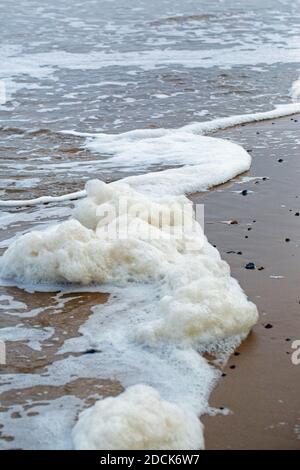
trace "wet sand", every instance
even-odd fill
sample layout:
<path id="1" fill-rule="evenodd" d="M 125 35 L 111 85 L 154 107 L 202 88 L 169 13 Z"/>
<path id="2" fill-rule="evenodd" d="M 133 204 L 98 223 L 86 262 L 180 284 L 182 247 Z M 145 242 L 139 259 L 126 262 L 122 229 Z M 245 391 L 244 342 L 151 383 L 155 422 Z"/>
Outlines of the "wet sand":
<path id="1" fill-rule="evenodd" d="M 300 376 L 300 367 L 291 363 L 292 341 L 300 338 L 300 292 L 299 288 L 300 274 L 300 216 L 296 215 L 300 212 L 300 162 L 299 158 L 300 140 L 300 117 L 287 118 L 234 128 L 214 135 L 234 140 L 252 152 L 253 164 L 246 176 L 266 177 L 266 180 L 251 181 L 240 184 L 243 177 L 203 195 L 193 195 L 192 200 L 205 204 L 206 233 L 211 243 L 216 245 L 224 259 L 230 264 L 233 276 L 237 278 L 251 300 L 257 304 L 260 314 L 259 320 L 253 331 L 230 359 L 224 371 L 225 375 L 219 383 L 211 396 L 210 405 L 218 407 L 227 407 L 232 411 L 229 416 L 204 417 L 206 444 L 206 449 L 300 449 L 300 400 L 299 396 Z M 245 269 L 245 264 L 253 262 L 256 266 L 255 270 Z M 230 220 L 238 222 L 234 224 L 222 223 Z M 249 191 L 244 197 L 240 192 L 244 190 Z"/>

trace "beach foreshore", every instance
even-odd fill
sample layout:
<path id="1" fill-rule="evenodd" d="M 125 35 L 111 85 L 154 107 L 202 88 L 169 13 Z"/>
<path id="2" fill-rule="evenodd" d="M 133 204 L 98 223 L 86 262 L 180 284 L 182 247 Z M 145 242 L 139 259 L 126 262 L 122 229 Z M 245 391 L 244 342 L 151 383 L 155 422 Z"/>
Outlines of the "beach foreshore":
<path id="1" fill-rule="evenodd" d="M 232 356 L 224 370 L 224 374 L 211 396 L 210 406 L 229 408 L 230 412 L 227 416 L 219 415 L 202 417 L 205 427 L 206 449 L 300 449 L 300 418 L 299 399 L 300 365 L 293 365 L 291 358 L 293 353 L 292 342 L 300 338 L 300 295 L 299 291 L 300 241 L 300 194 L 299 179 L 300 175 L 299 142 L 300 116 L 293 117 L 239 127 L 214 135 L 235 141 L 251 152 L 253 159 L 251 170 L 233 181 L 204 194 L 192 195 L 194 203 L 205 203 L 205 231 L 210 242 L 216 245 L 221 255 L 231 266 L 232 274 L 240 283 L 251 300 L 256 303 L 260 313 L 259 321 L 249 336 Z M 254 263 L 256 269 L 245 269 L 247 263 Z"/>
<path id="2" fill-rule="evenodd" d="M 292 363 L 293 341 L 300 339 L 299 248 L 300 239 L 299 138 L 300 115 L 291 117 L 240 126 L 213 134 L 242 145 L 253 157 L 251 170 L 232 181 L 208 192 L 191 195 L 192 201 L 205 205 L 205 231 L 210 243 L 216 245 L 222 257 L 229 263 L 234 277 L 238 280 L 248 296 L 258 307 L 260 314 L 258 323 L 248 337 L 231 357 L 210 399 L 210 406 L 230 410 L 228 415 L 202 416 L 201 420 L 205 425 L 206 449 L 300 449 L 300 420 L 299 399 L 300 367 Z M 45 336 L 37 337 L 36 344 L 16 339 L 8 341 L 6 373 L 43 375 L 46 384 L 10 390 L 1 394 L 1 411 L 10 414 L 14 433 L 3 432 L 0 438 L 0 448 L 15 448 L 21 437 L 14 437 L 21 414 L 30 420 L 37 418 L 36 405 L 44 406 L 52 399 L 65 408 L 64 400 L 83 399 L 87 407 L 93 405 L 100 392 L 102 397 L 118 395 L 124 388 L 115 380 L 74 377 L 67 383 L 47 384 L 47 369 L 56 359 L 63 359 L 71 353 L 61 350 L 65 340 L 79 336 L 79 329 L 89 317 L 94 306 L 106 302 L 108 295 L 97 292 L 37 292 L 33 295 L 16 287 L 2 286 L 1 291 L 6 297 L 1 317 L 6 327 L 15 327 L 21 324 L 35 332 L 37 327 L 45 332 Z M 71 352 L 74 357 L 83 354 L 92 359 L 98 351 L 91 348 L 83 352 Z M 31 436 L 21 438 L 22 446 L 32 448 L 35 444 Z M 254 269 L 244 268 L 250 263 Z M 7 239 L 8 229 L 3 236 Z"/>

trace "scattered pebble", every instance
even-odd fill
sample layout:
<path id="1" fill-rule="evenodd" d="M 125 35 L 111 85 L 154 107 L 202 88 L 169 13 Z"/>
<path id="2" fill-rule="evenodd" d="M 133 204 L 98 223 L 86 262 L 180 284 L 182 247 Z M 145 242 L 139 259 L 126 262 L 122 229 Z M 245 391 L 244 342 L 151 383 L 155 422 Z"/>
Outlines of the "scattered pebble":
<path id="1" fill-rule="evenodd" d="M 238 223 L 238 221 L 236 220 L 231 220 L 229 223 L 232 225 L 237 225 Z"/>
<path id="2" fill-rule="evenodd" d="M 252 262 L 251 262 L 245 265 L 246 270 L 247 269 L 252 270 L 256 269 L 256 267 L 254 263 Z"/>
<path id="3" fill-rule="evenodd" d="M 279 160 L 278 158 L 278 162 L 281 163 L 284 161 L 281 157 Z"/>
<path id="4" fill-rule="evenodd" d="M 244 196 L 246 196 L 248 194 L 248 190 L 244 190 L 240 193 Z"/>
<path id="5" fill-rule="evenodd" d="M 259 271 L 261 271 L 265 269 L 262 265 L 261 267 L 258 268 Z"/>
<path id="6" fill-rule="evenodd" d="M 264 326 L 266 329 L 270 329 L 273 328 L 273 325 L 269 323 L 268 323 Z"/>
<path id="7" fill-rule="evenodd" d="M 235 365 L 231 365 L 230 368 L 231 369 L 235 369 L 237 367 Z"/>
<path id="8" fill-rule="evenodd" d="M 287 242 L 290 242 L 290 238 L 286 238 L 285 241 L 285 242 L 289 243 Z"/>
<path id="9" fill-rule="evenodd" d="M 84 354 L 93 354 L 97 352 L 97 350 L 93 349 L 88 349 L 90 350 L 86 350 Z"/>

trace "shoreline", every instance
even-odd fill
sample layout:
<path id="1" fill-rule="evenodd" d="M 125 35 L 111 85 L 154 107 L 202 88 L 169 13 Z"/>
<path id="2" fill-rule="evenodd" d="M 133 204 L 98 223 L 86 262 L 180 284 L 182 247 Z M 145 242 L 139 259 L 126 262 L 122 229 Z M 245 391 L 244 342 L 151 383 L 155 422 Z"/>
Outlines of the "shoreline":
<path id="1" fill-rule="evenodd" d="M 300 441 L 297 435 L 297 426 L 300 422 L 300 414 L 297 410 L 298 401 L 297 392 L 300 371 L 290 360 L 292 340 L 300 338 L 300 328 L 297 324 L 297 317 L 300 313 L 299 299 L 297 299 L 297 248 L 298 244 L 297 231 L 300 218 L 296 214 L 300 208 L 297 180 L 297 147 L 294 143 L 298 133 L 300 119 L 296 117 L 239 126 L 214 135 L 240 144 L 253 155 L 253 159 L 250 171 L 221 186 L 217 187 L 206 193 L 200 193 L 189 197 L 195 202 L 206 203 L 206 234 L 210 243 L 216 245 L 222 257 L 230 264 L 233 277 L 237 279 L 250 299 L 258 306 L 260 317 L 255 328 L 230 359 L 224 370 L 225 376 L 221 378 L 211 396 L 210 406 L 229 408 L 232 414 L 200 417 L 205 426 L 206 449 L 292 448 L 300 449 Z M 25 345 L 16 351 L 21 361 L 21 370 L 26 371 L 43 369 L 49 361 L 49 356 L 45 361 L 41 353 L 35 353 L 35 365 L 29 366 L 32 357 Z M 100 386 L 105 396 L 121 392 L 120 384 L 99 379 L 89 383 L 87 392 Z M 74 306 L 80 314 L 75 330 L 84 322 L 90 308 L 99 301 L 98 294 L 91 294 L 91 302 L 82 309 L 75 299 Z M 55 396 L 67 396 L 65 389 L 75 390 L 80 397 L 85 381 L 71 382 L 55 390 Z M 38 316 L 22 320 L 29 326 L 35 325 L 37 320 L 44 326 L 51 326 L 52 322 L 44 309 Z M 53 294 L 39 293 L 35 297 L 36 308 L 42 306 L 46 297 L 54 299 Z M 24 404 L 33 390 L 24 388 L 18 400 Z M 15 293 L 18 300 L 24 301 L 27 295 L 15 288 L 9 288 L 8 292 Z M 45 343 L 51 353 L 57 351 L 58 344 L 49 339 Z M 255 263 L 257 270 L 244 269 L 247 263 Z M 14 326 L 20 317 L 11 318 L 9 325 Z M 58 329 L 64 328 L 62 318 L 58 318 Z M 287 302 L 286 319 L 280 316 Z M 13 342 L 7 352 L 15 355 Z M 64 300 L 61 313 L 67 314 Z M 45 388 L 49 398 L 54 392 Z M 0 439 L 5 441 L 9 436 L 4 436 Z M 72 337 L 74 328 L 70 324 Z M 277 223 L 279 215 L 282 224 Z M 247 195 L 241 195 L 246 189 Z M 258 397 L 257 403 L 252 397 Z M 229 224 L 230 220 L 238 223 Z"/>
<path id="2" fill-rule="evenodd" d="M 297 139 L 299 134 L 300 116 L 295 116 L 228 130 L 215 135 L 240 143 L 245 149 L 250 150 L 253 158 L 250 171 L 230 182 L 207 193 L 190 196 L 193 201 L 205 204 L 205 231 L 210 243 L 215 244 L 221 255 L 230 265 L 233 277 L 237 279 L 250 299 L 257 305 L 260 315 L 258 323 L 248 337 L 231 357 L 223 371 L 225 375 L 218 383 L 211 396 L 210 406 L 227 407 L 232 411 L 228 416 L 201 417 L 205 427 L 206 449 L 300 449 L 300 435 L 297 431 L 300 421 L 298 389 L 300 381 L 300 366 L 291 364 L 292 341 L 300 338 L 300 303 L 298 270 L 300 259 L 300 218 L 297 214 L 300 209 L 300 193 L 298 179 L 300 175 L 299 149 Z M 256 270 L 245 269 L 246 263 L 255 263 Z M 247 177 L 263 177 L 268 179 L 251 180 L 247 181 Z M 245 190 L 249 191 L 245 197 L 240 193 Z M 230 224 L 225 222 L 232 220 L 239 223 Z"/>

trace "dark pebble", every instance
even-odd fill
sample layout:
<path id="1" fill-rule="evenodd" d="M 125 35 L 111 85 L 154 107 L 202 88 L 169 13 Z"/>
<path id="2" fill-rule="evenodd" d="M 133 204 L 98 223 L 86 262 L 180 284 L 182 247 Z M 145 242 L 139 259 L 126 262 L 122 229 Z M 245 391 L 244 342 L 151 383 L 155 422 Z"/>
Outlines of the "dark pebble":
<path id="1" fill-rule="evenodd" d="M 84 354 L 93 354 L 99 352 L 97 350 L 93 349 L 88 349 L 90 350 L 86 350 Z"/>
<path id="2" fill-rule="evenodd" d="M 256 267 L 254 263 L 252 262 L 251 262 L 245 265 L 246 270 L 247 269 L 252 270 L 256 269 Z"/>
<path id="3" fill-rule="evenodd" d="M 290 238 L 286 238 L 285 241 L 285 242 L 289 243 L 287 242 L 290 242 Z"/>
<path id="4" fill-rule="evenodd" d="M 246 196 L 248 194 L 248 190 L 244 190 L 240 193 L 244 196 Z"/>
<path id="5" fill-rule="evenodd" d="M 227 374 L 226 373 L 222 373 L 221 377 L 222 375 L 222 377 L 226 377 Z"/>
<path id="6" fill-rule="evenodd" d="M 295 216 L 300 216 L 300 213 L 298 211 L 297 213 L 296 211 Z"/>
<path id="7" fill-rule="evenodd" d="M 242 252 L 240 251 L 236 253 L 239 255 L 242 255 Z"/>
<path id="8" fill-rule="evenodd" d="M 237 220 L 234 220 L 230 221 L 230 224 L 233 225 L 237 225 L 238 223 L 238 221 Z"/>
<path id="9" fill-rule="evenodd" d="M 283 162 L 283 159 L 279 158 L 281 159 L 278 159 L 278 162 L 281 163 Z"/>
<path id="10" fill-rule="evenodd" d="M 234 353 L 235 356 L 239 356 L 241 354 L 237 351 L 235 352 Z"/>
<path id="11" fill-rule="evenodd" d="M 230 368 L 231 369 L 235 369 L 237 367 L 235 365 L 231 365 Z"/>
<path id="12" fill-rule="evenodd" d="M 270 329 L 273 328 L 273 325 L 269 323 L 268 323 L 264 326 L 266 329 Z"/>

